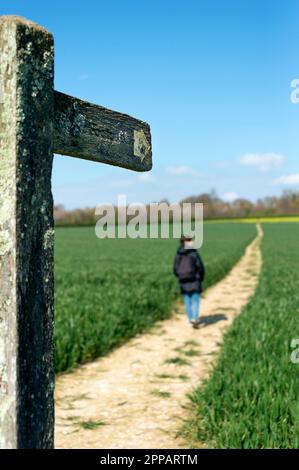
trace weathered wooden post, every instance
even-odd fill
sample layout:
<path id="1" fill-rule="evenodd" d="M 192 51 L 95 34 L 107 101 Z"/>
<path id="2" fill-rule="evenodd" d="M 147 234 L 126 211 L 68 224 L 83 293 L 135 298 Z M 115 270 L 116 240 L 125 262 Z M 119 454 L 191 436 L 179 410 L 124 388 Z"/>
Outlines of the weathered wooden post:
<path id="1" fill-rule="evenodd" d="M 53 394 L 54 384 L 53 361 L 53 234 L 51 180 L 52 158 L 53 98 L 53 38 L 46 30 L 28 21 L 14 17 L 2 17 L 0 21 L 0 77 L 1 89 L 0 120 L 1 144 L 0 177 L 1 199 L 0 213 L 1 239 L 0 243 L 1 263 L 0 289 L 1 293 L 0 334 L 0 426 L 0 446 L 6 448 L 27 448 L 36 447 L 45 448 L 53 446 L 53 427 L 54 419 Z"/>
<path id="2" fill-rule="evenodd" d="M 150 128 L 146 123 L 125 115 L 53 91 L 53 37 L 48 31 L 26 19 L 12 16 L 2 16 L 0 20 L 0 255 L 0 448 L 53 448 L 54 414 L 53 319 L 53 207 L 51 188 L 52 152 L 59 153 L 120 166 L 138 171 L 147 171 L 152 167 Z"/>

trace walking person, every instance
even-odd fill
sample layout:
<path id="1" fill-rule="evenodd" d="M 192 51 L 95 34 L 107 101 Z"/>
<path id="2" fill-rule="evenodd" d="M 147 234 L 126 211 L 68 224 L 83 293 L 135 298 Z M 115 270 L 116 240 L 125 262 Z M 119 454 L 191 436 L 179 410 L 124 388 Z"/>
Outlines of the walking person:
<path id="1" fill-rule="evenodd" d="M 205 269 L 201 257 L 193 246 L 192 237 L 182 236 L 180 240 L 180 247 L 178 248 L 174 262 L 173 271 L 179 281 L 181 292 L 183 295 L 187 317 L 191 325 L 195 328 L 199 326 L 199 315 L 200 295 L 202 291 L 202 284 L 205 274 Z"/>

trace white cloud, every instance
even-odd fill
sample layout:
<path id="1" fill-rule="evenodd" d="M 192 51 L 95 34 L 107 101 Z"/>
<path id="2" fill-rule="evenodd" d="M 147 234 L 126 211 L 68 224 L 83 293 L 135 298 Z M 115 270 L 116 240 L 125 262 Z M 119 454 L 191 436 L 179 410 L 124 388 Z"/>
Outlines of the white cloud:
<path id="1" fill-rule="evenodd" d="M 299 173 L 295 174 L 283 175 L 282 176 L 278 178 L 273 181 L 273 184 L 282 185 L 288 185 L 292 186 L 295 185 L 299 185 Z"/>
<path id="2" fill-rule="evenodd" d="M 150 173 L 146 173 L 147 172 L 143 173 L 142 172 L 139 176 L 138 174 L 138 180 L 144 182 L 153 182 L 154 180 L 154 178 L 152 174 Z"/>
<path id="3" fill-rule="evenodd" d="M 232 202 L 240 197 L 239 196 L 237 193 L 233 192 L 227 192 L 223 194 L 222 194 L 221 198 L 225 201 L 230 202 Z"/>
<path id="4" fill-rule="evenodd" d="M 241 165 L 255 167 L 262 171 L 265 171 L 277 168 L 281 166 L 285 159 L 284 155 L 280 155 L 275 153 L 266 153 L 262 154 L 246 154 L 240 157 L 240 161 Z"/>
<path id="5" fill-rule="evenodd" d="M 168 173 L 175 176 L 195 176 L 199 175 L 199 172 L 190 167 L 186 166 L 178 166 L 174 167 L 168 167 L 167 170 Z"/>

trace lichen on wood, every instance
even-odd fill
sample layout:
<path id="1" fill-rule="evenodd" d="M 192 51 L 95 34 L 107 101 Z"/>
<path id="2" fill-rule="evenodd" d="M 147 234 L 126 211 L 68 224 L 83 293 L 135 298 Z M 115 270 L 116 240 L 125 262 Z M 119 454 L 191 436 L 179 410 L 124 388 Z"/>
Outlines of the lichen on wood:
<path id="1" fill-rule="evenodd" d="M 56 153 L 113 165 L 138 171 L 149 171 L 152 167 L 152 153 L 150 128 L 148 124 L 131 116 L 110 110 L 104 107 L 83 101 L 56 91 L 54 95 L 54 134 L 53 151 Z"/>
<path id="2" fill-rule="evenodd" d="M 53 448 L 54 405 L 53 398 L 54 379 L 53 356 L 53 205 L 51 190 L 53 111 L 53 36 L 38 25 L 19 17 L 0 17 L 0 51 L 1 55 L 0 70 L 1 93 L 0 108 L 0 190 L 1 194 L 0 211 L 0 288 L 1 292 L 0 305 L 0 448 Z"/>

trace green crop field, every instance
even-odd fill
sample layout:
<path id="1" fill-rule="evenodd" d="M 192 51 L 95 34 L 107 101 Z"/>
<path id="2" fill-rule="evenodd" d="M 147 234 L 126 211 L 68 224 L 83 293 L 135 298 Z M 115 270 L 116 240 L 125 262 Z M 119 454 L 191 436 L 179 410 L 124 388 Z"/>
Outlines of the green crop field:
<path id="1" fill-rule="evenodd" d="M 191 399 L 193 413 L 184 429 L 192 446 L 202 446 L 222 448 L 299 448 L 299 365 L 291 362 L 291 340 L 299 337 L 299 225 L 289 223 L 262 225 L 265 233 L 262 245 L 263 265 L 260 281 L 256 293 L 226 335 L 216 367 L 207 382 L 192 394 Z"/>
<path id="2" fill-rule="evenodd" d="M 57 373 L 106 353 L 113 347 L 122 343 L 134 335 L 151 327 L 155 321 L 168 317 L 171 313 L 174 301 L 179 297 L 178 285 L 172 273 L 173 260 L 177 246 L 177 240 L 155 239 L 110 239 L 100 240 L 96 238 L 93 227 L 82 227 L 78 228 L 56 228 L 55 260 L 55 364 Z M 203 246 L 200 251 L 207 269 L 206 287 L 220 280 L 238 260 L 243 253 L 246 245 L 253 239 L 256 233 L 255 225 L 238 223 L 214 223 L 205 225 Z"/>

